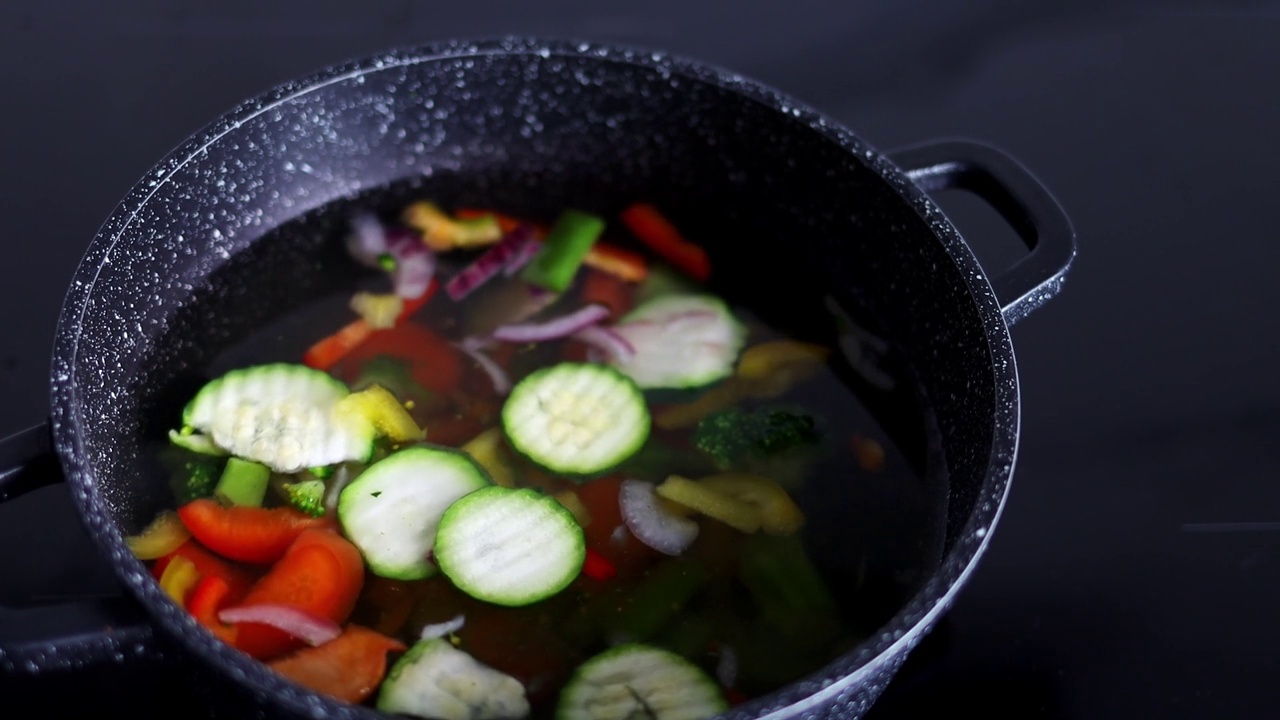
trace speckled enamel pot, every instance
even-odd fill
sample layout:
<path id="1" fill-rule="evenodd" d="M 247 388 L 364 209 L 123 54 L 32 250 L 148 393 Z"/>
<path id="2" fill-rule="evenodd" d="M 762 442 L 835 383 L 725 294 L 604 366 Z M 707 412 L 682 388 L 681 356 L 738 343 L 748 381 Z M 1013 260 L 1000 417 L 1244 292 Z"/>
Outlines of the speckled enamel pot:
<path id="1" fill-rule="evenodd" d="M 71 285 L 58 326 L 52 381 L 54 447 L 85 524 L 144 613 L 151 631 L 137 636 L 206 675 L 214 715 L 353 718 L 376 715 L 302 690 L 213 638 L 165 596 L 123 542 L 170 500 L 162 484 L 142 481 L 146 440 L 161 435 L 207 362 L 249 328 L 344 281 L 322 270 L 320 238 L 301 234 L 269 248 L 257 240 L 302 213 L 393 185 L 400 190 L 375 196 L 387 207 L 426 190 L 446 202 L 484 203 L 541 212 L 570 204 L 609 212 L 642 195 L 668 208 L 690 234 L 705 238 L 717 268 L 740 293 L 790 291 L 801 306 L 820 288 L 902 356 L 914 393 L 932 409 L 933 435 L 925 439 L 947 482 L 946 538 L 940 564 L 876 635 L 801 682 L 734 708 L 728 717 L 858 717 L 873 702 L 909 652 L 952 602 L 992 537 L 1013 473 L 1019 433 L 1019 389 L 1008 325 L 1057 292 L 1075 251 L 1072 229 L 1055 202 L 1026 171 L 992 148 L 966 142 L 936 143 L 890 157 L 846 129 L 775 91 L 731 73 L 659 53 L 585 43 L 502 39 L 431 45 L 353 62 L 277 88 L 234 109 L 167 157 L 134 188 L 94 238 Z M 925 193 L 959 185 L 986 197 L 1022 234 L 1033 251 L 1013 272 L 989 279 L 965 242 Z M 12 649 L 4 660 L 11 668 L 22 660 Z"/>

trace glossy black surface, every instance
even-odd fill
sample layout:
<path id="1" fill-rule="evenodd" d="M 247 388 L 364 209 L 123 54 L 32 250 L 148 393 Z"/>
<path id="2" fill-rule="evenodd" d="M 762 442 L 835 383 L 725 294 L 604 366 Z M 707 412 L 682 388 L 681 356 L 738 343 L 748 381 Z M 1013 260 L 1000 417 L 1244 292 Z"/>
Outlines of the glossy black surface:
<path id="1" fill-rule="evenodd" d="M 1133 4 L 1115 11 L 998 10 L 991 4 L 961 11 L 904 2 L 889 9 L 797 3 L 750 21 L 719 6 L 668 7 L 613 13 L 562 2 L 550 9 L 489 11 L 398 6 L 361 15 L 323 8 L 256 19 L 232 6 L 215 15 L 168 11 L 4 8 L 3 77 L 11 97 L 4 146 L 10 282 L 2 286 L 4 434 L 47 414 L 47 354 L 63 290 L 88 240 L 127 188 L 167 150 L 244 96 L 331 62 L 393 45 L 451 35 L 502 31 L 557 32 L 664 45 L 768 81 L 838 118 L 884 149 L 945 135 L 968 135 L 1002 145 L 1036 171 L 1068 209 L 1080 235 L 1081 256 L 1066 293 L 1014 329 L 1025 409 L 1016 486 L 990 553 L 956 607 L 872 713 L 881 719 L 968 708 L 995 717 L 1259 717 L 1280 699 L 1272 650 L 1280 636 L 1273 608 L 1280 577 L 1277 468 L 1276 288 L 1272 174 L 1280 153 L 1269 139 L 1280 115 L 1269 91 L 1280 77 L 1280 25 L 1274 3 L 1227 9 L 1219 3 L 1158 12 Z M 4 576 L 34 578 L 48 595 L 110 585 L 102 568 L 88 560 L 63 488 L 50 488 L 0 508 Z M 50 678 L 39 690 L 54 706 L 90 708 L 114 697 L 155 712 L 154 678 L 146 671 L 123 677 Z M 974 207 L 955 199 L 956 219 L 969 237 L 1006 232 Z M 997 239 L 992 261 L 1011 256 Z"/>

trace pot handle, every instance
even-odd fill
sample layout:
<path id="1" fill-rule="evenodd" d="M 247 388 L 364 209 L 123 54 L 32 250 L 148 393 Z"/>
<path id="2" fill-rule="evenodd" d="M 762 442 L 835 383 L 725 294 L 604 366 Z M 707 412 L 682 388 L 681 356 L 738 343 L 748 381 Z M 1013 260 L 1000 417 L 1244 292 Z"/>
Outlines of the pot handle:
<path id="1" fill-rule="evenodd" d="M 1032 252 L 1011 268 L 990 280 L 1006 323 L 1012 325 L 1059 293 L 1076 253 L 1075 232 L 1065 212 L 1046 188 L 1032 173 L 1004 152 L 988 145 L 968 140 L 943 140 L 900 149 L 887 155 L 927 194 L 952 189 L 967 190 L 989 203 L 1013 228 Z"/>
<path id="2" fill-rule="evenodd" d="M 70 671 L 90 665 L 163 659 L 144 611 L 135 600 L 123 595 L 82 597 L 50 603 L 11 607 L 0 603 L 0 687 L 6 676 L 41 674 L 59 671 Z M 65 480 L 52 448 L 50 425 L 47 421 L 0 440 L 0 503 L 30 491 Z"/>

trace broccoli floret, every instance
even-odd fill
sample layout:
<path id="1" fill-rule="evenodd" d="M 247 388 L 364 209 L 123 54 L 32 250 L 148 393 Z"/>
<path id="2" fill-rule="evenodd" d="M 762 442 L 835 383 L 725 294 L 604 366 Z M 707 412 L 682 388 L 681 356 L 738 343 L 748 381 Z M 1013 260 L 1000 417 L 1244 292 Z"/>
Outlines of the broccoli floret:
<path id="1" fill-rule="evenodd" d="M 325 514 L 324 502 L 325 485 L 322 480 L 315 479 L 294 483 L 285 483 L 283 487 L 290 505 L 294 508 L 302 512 L 315 517 L 319 517 Z"/>
<path id="2" fill-rule="evenodd" d="M 814 418 L 806 413 L 787 410 L 766 408 L 750 411 L 739 408 L 732 408 L 707 415 L 695 428 L 691 438 L 693 446 L 707 454 L 721 471 L 753 464 L 795 449 L 816 445 L 821 438 Z"/>
<path id="3" fill-rule="evenodd" d="M 212 496 L 217 483 L 221 475 L 226 458 L 195 453 L 181 448 L 171 446 L 163 450 L 160 455 L 160 460 L 169 477 L 169 483 L 177 504 L 181 505 L 193 500 Z"/>

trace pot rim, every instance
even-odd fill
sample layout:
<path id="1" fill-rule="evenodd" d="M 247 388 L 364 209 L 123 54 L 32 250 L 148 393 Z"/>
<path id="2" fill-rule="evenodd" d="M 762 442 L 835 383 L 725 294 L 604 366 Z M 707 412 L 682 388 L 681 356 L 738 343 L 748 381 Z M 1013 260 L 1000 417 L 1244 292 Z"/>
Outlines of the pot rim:
<path id="1" fill-rule="evenodd" d="M 897 666 L 949 607 L 986 550 L 1006 500 L 1018 450 L 1020 413 L 1018 373 L 1008 327 L 987 275 L 968 246 L 934 202 L 896 164 L 842 124 L 770 86 L 707 62 L 630 44 L 523 36 L 505 36 L 424 43 L 332 65 L 301 78 L 285 82 L 240 103 L 172 150 L 133 186 L 96 233 L 80 262 L 62 304 L 53 351 L 51 421 L 54 443 L 83 524 L 108 558 L 124 587 L 147 608 L 151 618 L 189 651 L 238 681 L 251 681 L 259 694 L 310 717 L 381 718 L 369 708 L 351 705 L 302 689 L 209 634 L 187 612 L 170 602 L 127 547 L 120 529 L 107 513 L 93 470 L 85 458 L 84 434 L 87 423 L 81 412 L 74 378 L 81 322 L 103 261 L 153 195 L 173 174 L 243 123 L 279 105 L 329 85 L 399 67 L 491 55 L 581 59 L 635 66 L 725 89 L 793 117 L 849 153 L 856 154 L 924 218 L 965 281 L 983 327 L 992 364 L 996 408 L 991 452 L 975 506 L 949 551 L 928 579 L 876 634 L 804 678 L 770 694 L 732 708 L 724 717 L 787 717 L 850 698 L 863 682 Z"/>

